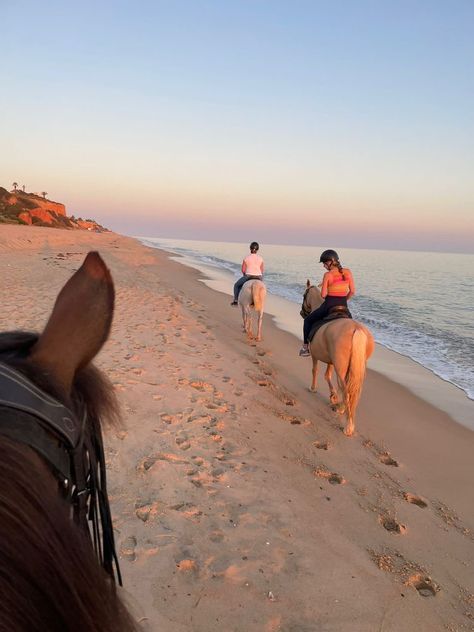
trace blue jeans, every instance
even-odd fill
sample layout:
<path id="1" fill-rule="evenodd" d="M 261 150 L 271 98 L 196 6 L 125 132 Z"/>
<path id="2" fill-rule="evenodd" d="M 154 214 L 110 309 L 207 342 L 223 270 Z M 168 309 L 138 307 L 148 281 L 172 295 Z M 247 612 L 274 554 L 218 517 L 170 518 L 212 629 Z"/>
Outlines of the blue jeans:
<path id="1" fill-rule="evenodd" d="M 262 280 L 262 275 L 255 276 L 253 275 L 243 275 L 234 285 L 233 291 L 234 295 L 234 301 L 236 301 L 237 302 L 240 291 L 245 282 L 252 279 L 257 279 Z"/>

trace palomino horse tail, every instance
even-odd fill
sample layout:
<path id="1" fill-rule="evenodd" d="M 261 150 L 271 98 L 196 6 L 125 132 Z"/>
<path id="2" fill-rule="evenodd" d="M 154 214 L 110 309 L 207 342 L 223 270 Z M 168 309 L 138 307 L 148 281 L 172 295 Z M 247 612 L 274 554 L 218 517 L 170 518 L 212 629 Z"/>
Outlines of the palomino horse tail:
<path id="1" fill-rule="evenodd" d="M 265 287 L 262 282 L 256 282 L 252 284 L 252 300 L 254 307 L 255 311 L 259 312 L 263 311 L 265 296 L 266 292 Z"/>
<path id="2" fill-rule="evenodd" d="M 365 376 L 367 357 L 366 351 L 367 347 L 367 336 L 363 329 L 357 328 L 353 334 L 351 354 L 349 365 L 345 380 L 346 392 L 346 413 L 350 424 L 352 425 L 357 405 L 360 397 Z"/>

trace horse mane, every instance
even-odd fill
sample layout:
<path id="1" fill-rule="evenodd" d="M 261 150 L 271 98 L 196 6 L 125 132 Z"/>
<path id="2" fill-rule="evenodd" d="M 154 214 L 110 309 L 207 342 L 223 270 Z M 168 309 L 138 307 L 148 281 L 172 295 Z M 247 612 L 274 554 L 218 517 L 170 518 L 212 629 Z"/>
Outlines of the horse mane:
<path id="1" fill-rule="evenodd" d="M 136 631 L 135 624 L 118 597 L 115 586 L 98 562 L 88 538 L 72 521 L 70 504 L 58 491 L 58 485 L 45 462 L 38 454 L 24 444 L 17 443 L 0 434 L 0 630 L 15 630 L 20 632 L 105 631 Z M 39 335 L 26 332 L 0 333 L 0 360 L 23 373 L 39 387 L 52 395 L 77 412 L 86 406 L 92 434 L 103 419 L 114 424 L 118 419 L 118 407 L 109 381 L 91 364 L 77 372 L 70 397 L 66 397 L 57 384 L 26 359 Z M 3 409 L 2 414 L 22 415 L 17 411 Z"/>

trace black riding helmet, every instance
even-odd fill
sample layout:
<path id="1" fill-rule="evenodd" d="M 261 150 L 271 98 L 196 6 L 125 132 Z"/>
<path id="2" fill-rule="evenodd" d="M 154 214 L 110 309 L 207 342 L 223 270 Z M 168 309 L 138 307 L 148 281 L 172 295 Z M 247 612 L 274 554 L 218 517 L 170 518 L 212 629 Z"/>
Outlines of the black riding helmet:
<path id="1" fill-rule="evenodd" d="M 253 253 L 257 252 L 259 249 L 259 244 L 255 241 L 250 244 L 250 251 Z"/>
<path id="2" fill-rule="evenodd" d="M 339 261 L 339 257 L 336 251 L 331 249 L 326 250 L 321 253 L 320 257 L 320 263 L 325 263 L 331 261 Z"/>

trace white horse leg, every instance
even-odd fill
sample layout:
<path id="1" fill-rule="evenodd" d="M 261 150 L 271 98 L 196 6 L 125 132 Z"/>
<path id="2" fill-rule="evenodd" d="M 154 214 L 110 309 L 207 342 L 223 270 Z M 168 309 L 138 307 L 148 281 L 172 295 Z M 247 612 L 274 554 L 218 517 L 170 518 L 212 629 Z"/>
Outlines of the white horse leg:
<path id="1" fill-rule="evenodd" d="M 333 365 L 328 363 L 325 374 L 325 378 L 329 388 L 330 394 L 330 402 L 333 407 L 337 407 L 338 401 L 337 391 L 332 383 Z"/>
<path id="2" fill-rule="evenodd" d="M 312 392 L 316 392 L 317 388 L 317 378 L 318 366 L 318 362 L 313 356 L 312 359 L 313 364 L 312 369 L 312 382 L 310 387 L 310 391 Z"/>
<path id="3" fill-rule="evenodd" d="M 245 307 L 242 303 L 241 305 L 242 316 L 243 326 L 243 331 L 246 332 L 247 332 L 247 328 L 246 311 Z"/>
<path id="4" fill-rule="evenodd" d="M 246 306 L 245 311 L 245 328 L 248 338 L 251 339 L 253 338 L 252 331 L 252 321 L 250 309 L 250 306 Z"/>

